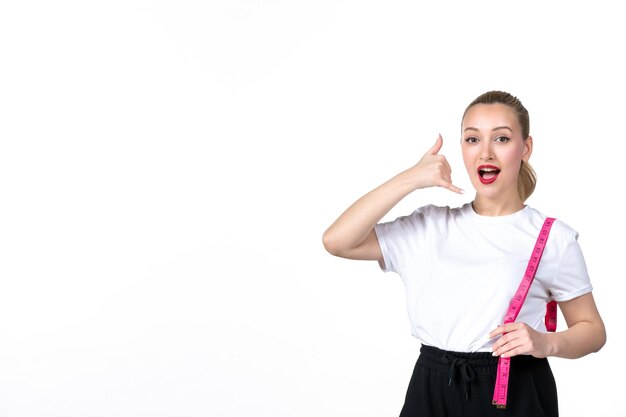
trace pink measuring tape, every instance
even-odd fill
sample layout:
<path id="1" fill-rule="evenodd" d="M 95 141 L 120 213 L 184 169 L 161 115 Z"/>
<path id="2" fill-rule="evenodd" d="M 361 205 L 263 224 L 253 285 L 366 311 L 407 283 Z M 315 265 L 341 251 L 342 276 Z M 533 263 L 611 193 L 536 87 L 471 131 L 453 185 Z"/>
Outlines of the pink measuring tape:
<path id="1" fill-rule="evenodd" d="M 524 276 L 510 304 L 505 317 L 504 324 L 511 323 L 515 321 L 522 307 L 530 287 L 534 279 L 551 227 L 556 219 L 547 217 L 545 220 L 532 253 Z M 510 357 L 504 358 L 500 357 L 498 363 L 496 379 L 492 403 L 498 408 L 506 408 L 509 375 L 510 369 Z M 553 332 L 556 330 L 557 310 L 557 305 L 555 301 L 550 301 L 547 305 L 545 318 L 546 330 Z"/>

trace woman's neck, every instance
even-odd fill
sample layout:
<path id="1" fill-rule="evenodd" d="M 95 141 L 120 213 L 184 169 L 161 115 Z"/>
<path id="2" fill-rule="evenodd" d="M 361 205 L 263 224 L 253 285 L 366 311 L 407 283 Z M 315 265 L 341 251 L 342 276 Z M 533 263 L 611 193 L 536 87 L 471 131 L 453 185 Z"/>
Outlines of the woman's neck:
<path id="1" fill-rule="evenodd" d="M 472 203 L 473 208 L 476 213 L 483 216 L 500 216 L 509 215 L 522 210 L 525 206 L 521 198 L 505 199 L 491 199 L 486 197 L 482 197 L 477 195 Z"/>

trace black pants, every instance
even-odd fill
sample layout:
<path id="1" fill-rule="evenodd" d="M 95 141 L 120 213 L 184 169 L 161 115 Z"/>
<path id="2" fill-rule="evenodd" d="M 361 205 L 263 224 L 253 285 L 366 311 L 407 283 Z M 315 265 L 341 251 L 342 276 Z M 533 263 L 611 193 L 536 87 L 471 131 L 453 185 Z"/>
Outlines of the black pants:
<path id="1" fill-rule="evenodd" d="M 499 409 L 492 405 L 492 400 L 498 360 L 488 352 L 470 353 L 448 352 L 433 347 L 422 345 L 407 392 L 405 402 L 399 417 L 488 417 L 492 416 L 541 417 L 558 417 L 557 391 L 554 378 L 547 359 L 540 359 L 527 355 L 516 356 L 511 358 L 507 405 L 505 409 Z"/>

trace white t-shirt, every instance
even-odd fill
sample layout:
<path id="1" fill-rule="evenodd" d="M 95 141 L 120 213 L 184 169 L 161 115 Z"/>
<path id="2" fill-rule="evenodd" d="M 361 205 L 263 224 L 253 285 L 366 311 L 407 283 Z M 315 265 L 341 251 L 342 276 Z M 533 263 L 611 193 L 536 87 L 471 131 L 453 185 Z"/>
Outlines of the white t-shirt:
<path id="1" fill-rule="evenodd" d="M 410 215 L 376 225 L 375 230 L 384 260 L 384 272 L 393 271 L 400 275 L 405 285 L 407 308 L 413 335 L 425 344 L 446 350 L 462 352 L 491 351 L 492 340 L 488 338 L 489 332 L 502 324 L 510 302 L 522 279 L 532 251 L 546 216 L 529 206 L 511 215 L 499 216 L 481 216 L 474 211 L 471 202 L 458 208 L 440 207 L 432 205 L 421 207 Z M 516 321 L 525 323 L 539 331 L 546 331 L 544 322 L 546 303 L 551 300 L 566 301 L 590 292 L 592 288 L 581 249 L 577 241 L 578 233 L 557 218 L 553 225 L 532 285 Z"/>

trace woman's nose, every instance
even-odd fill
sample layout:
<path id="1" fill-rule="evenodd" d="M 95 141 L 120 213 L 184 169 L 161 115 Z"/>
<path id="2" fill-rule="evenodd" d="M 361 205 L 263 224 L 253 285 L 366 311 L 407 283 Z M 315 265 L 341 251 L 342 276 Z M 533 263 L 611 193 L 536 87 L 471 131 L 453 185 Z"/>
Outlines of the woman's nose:
<path id="1" fill-rule="evenodd" d="M 482 144 L 480 154 L 480 158 L 483 160 L 489 160 L 493 159 L 493 152 L 490 141 L 483 141 Z"/>

